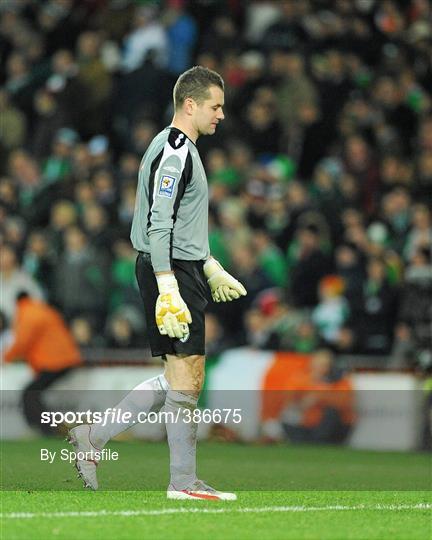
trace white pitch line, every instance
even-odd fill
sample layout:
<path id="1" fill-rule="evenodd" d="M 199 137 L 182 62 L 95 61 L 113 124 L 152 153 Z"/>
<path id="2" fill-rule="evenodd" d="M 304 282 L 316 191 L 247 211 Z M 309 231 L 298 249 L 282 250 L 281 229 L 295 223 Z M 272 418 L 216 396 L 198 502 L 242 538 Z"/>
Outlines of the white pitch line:
<path id="1" fill-rule="evenodd" d="M 333 511 L 381 510 L 388 511 L 419 510 L 432 510 L 432 504 L 428 503 L 421 503 L 417 504 L 403 504 L 397 505 L 393 504 L 361 505 L 350 506 L 344 505 L 320 506 L 319 507 L 307 506 L 281 506 L 238 508 L 201 508 L 193 507 L 189 508 L 185 507 L 156 510 L 132 510 L 110 511 L 105 510 L 93 511 L 48 512 L 34 513 L 23 512 L 11 513 L 4 513 L 0 514 L 0 518 L 15 519 L 50 518 L 75 517 L 98 517 L 121 516 L 125 517 L 142 516 L 158 516 L 162 515 L 195 513 L 210 514 L 235 513 L 267 513 L 276 512 L 283 513 Z"/>

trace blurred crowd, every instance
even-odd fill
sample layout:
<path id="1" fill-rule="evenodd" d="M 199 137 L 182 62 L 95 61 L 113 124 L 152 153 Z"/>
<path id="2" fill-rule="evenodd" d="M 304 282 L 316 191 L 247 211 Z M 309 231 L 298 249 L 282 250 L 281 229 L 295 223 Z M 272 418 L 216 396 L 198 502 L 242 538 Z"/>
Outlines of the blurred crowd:
<path id="1" fill-rule="evenodd" d="M 211 304 L 207 318 L 208 354 L 245 343 L 256 348 L 311 352 L 325 345 L 337 353 L 393 356 L 392 362 L 430 364 L 432 199 L 432 8 L 429 0 L 293 0 L 244 2 L 236 0 L 168 0 L 159 2 L 120 0 L 3 1 L 0 8 L 0 111 L 2 126 L 0 137 L 1 324 L 8 327 L 14 315 L 16 293 L 23 290 L 58 307 L 82 347 L 136 348 L 146 345 L 144 318 L 134 274 L 135 254 L 129 240 L 138 170 L 142 155 L 156 133 L 171 122 L 171 91 L 178 74 L 197 63 L 221 72 L 226 82 L 226 118 L 215 135 L 198 141 L 210 184 L 210 240 L 212 254 L 245 285 L 249 295 L 230 306 Z"/>

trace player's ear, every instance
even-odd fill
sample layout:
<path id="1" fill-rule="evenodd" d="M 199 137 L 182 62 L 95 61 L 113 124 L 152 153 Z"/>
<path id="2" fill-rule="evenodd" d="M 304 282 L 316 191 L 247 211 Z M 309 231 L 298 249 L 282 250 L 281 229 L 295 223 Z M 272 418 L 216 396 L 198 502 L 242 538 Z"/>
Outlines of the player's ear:
<path id="1" fill-rule="evenodd" d="M 192 115 L 193 112 L 196 104 L 195 105 L 195 101 L 191 98 L 186 98 L 184 102 L 184 110 L 187 115 Z"/>

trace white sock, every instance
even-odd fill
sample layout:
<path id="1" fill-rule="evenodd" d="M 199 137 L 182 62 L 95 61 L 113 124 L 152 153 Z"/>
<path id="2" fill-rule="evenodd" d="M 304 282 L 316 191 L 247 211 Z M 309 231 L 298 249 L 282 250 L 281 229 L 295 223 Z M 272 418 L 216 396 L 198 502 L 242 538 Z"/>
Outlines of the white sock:
<path id="1" fill-rule="evenodd" d="M 164 411 L 172 413 L 173 422 L 167 415 L 166 425 L 168 442 L 170 450 L 170 473 L 171 477 L 170 484 L 178 490 L 186 489 L 196 481 L 196 457 L 197 423 L 193 421 L 193 412 L 196 408 L 198 399 L 190 395 L 185 394 L 170 389 L 167 394 Z"/>
<path id="2" fill-rule="evenodd" d="M 120 410 L 122 415 L 126 412 L 130 412 L 131 416 L 127 423 L 117 422 L 98 423 L 92 424 L 90 434 L 90 442 L 100 449 L 112 438 L 136 424 L 139 413 L 158 412 L 164 404 L 169 386 L 168 382 L 163 374 L 160 375 L 147 380 L 141 383 L 125 396 L 115 407 L 116 410 Z"/>

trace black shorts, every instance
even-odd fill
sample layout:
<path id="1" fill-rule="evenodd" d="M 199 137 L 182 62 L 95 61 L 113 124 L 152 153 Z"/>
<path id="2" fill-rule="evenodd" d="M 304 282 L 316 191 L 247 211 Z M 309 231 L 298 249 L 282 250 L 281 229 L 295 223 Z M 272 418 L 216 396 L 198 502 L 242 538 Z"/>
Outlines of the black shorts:
<path id="1" fill-rule="evenodd" d="M 207 285 L 203 270 L 204 261 L 196 261 L 172 260 L 172 267 L 178 282 L 180 294 L 191 312 L 192 322 L 189 326 L 190 336 L 186 342 L 160 334 L 155 319 L 155 306 L 159 294 L 156 279 L 149 254 L 140 252 L 137 257 L 136 264 L 136 275 L 140 291 L 144 304 L 148 335 L 152 356 L 179 355 L 205 355 L 205 317 L 204 313 L 207 302 Z"/>

